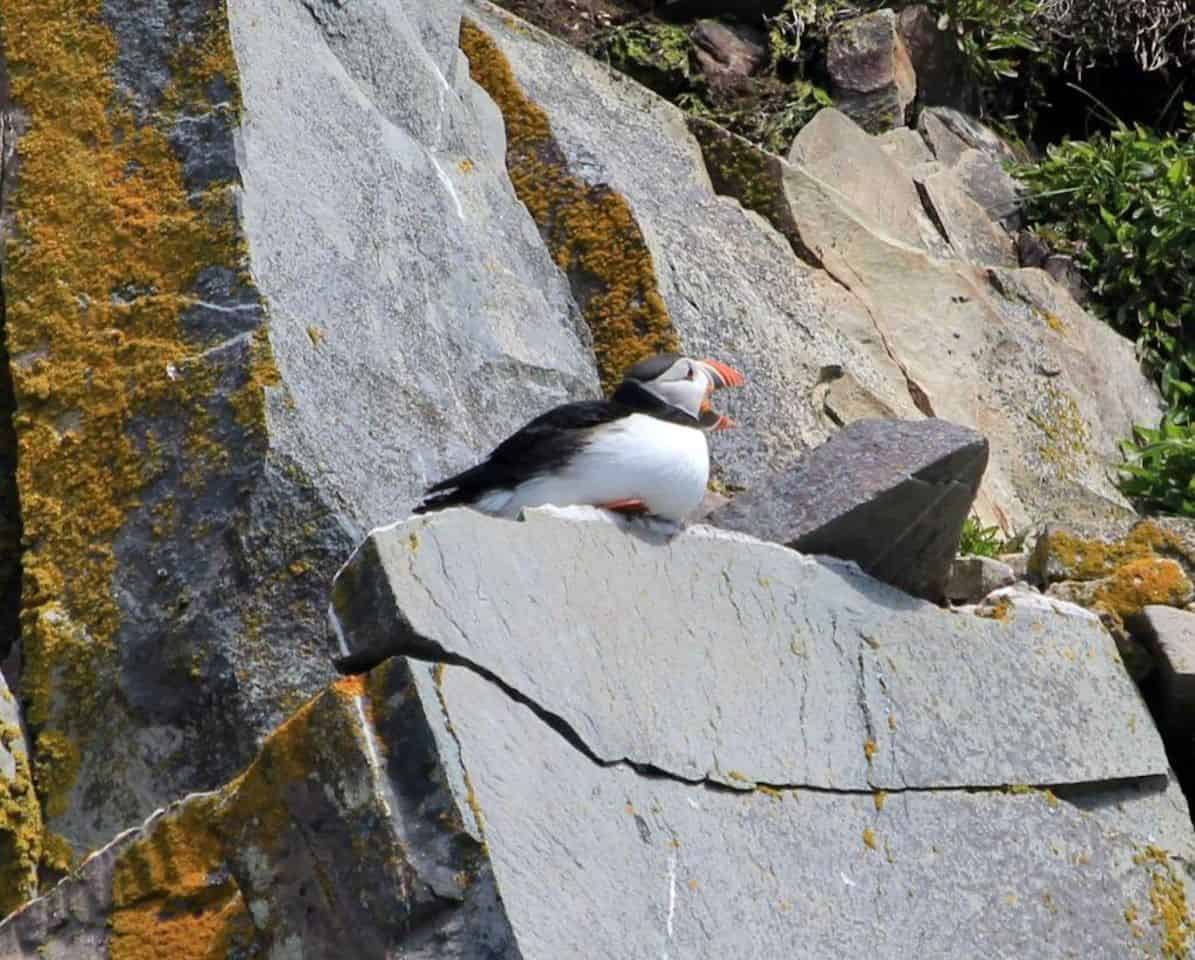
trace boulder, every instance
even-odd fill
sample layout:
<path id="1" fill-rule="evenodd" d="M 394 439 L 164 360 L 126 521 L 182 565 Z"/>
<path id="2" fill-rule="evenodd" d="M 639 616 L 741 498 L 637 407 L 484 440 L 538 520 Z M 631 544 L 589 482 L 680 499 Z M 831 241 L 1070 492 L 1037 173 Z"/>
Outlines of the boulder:
<path id="1" fill-rule="evenodd" d="M 897 28 L 897 16 L 892 10 L 884 9 L 833 24 L 830 30 L 826 55 L 826 67 L 831 80 L 831 92 L 837 106 L 869 132 L 877 134 L 906 124 L 917 89 L 917 78 L 908 52 Z"/>
<path id="2" fill-rule="evenodd" d="M 1011 585 L 1016 578 L 1012 567 L 996 559 L 980 556 L 959 556 L 951 563 L 944 593 L 946 599 L 955 603 L 974 603 L 986 597 L 996 590 Z"/>
<path id="3" fill-rule="evenodd" d="M 966 149 L 975 149 L 1001 164 L 1017 160 L 1016 152 L 996 133 L 971 115 L 960 110 L 947 107 L 928 107 L 919 114 L 917 130 L 925 137 L 937 159 L 951 167 L 958 163 Z"/>
<path id="4" fill-rule="evenodd" d="M 696 49 L 696 58 L 703 72 L 711 83 L 733 82 L 751 76 L 766 63 L 768 55 L 766 39 L 760 31 L 748 27 L 726 24 L 716 20 L 702 20 L 697 23 L 691 35 L 691 39 Z"/>
<path id="5" fill-rule="evenodd" d="M 710 523 L 786 545 L 803 552 L 826 554 L 857 562 L 864 571 L 914 594 L 936 600 L 942 600 L 962 531 L 988 460 L 988 443 L 973 431 L 940 420 L 904 421 L 864 420 L 849 425 L 823 445 L 711 515 Z"/>
<path id="6" fill-rule="evenodd" d="M 1146 605 L 1138 616 L 1129 623 L 1130 628 L 1152 653 L 1158 669 L 1158 684 L 1160 696 L 1160 720 L 1166 735 L 1189 738 L 1195 735 L 1195 613 L 1159 605 Z"/>
<path id="7" fill-rule="evenodd" d="M 1166 557 L 1177 562 L 1187 577 L 1195 579 L 1195 521 L 1174 517 L 1153 517 L 1129 523 L 1101 525 L 1094 530 L 1049 523 L 1037 539 L 1030 560 L 1030 571 L 1047 584 L 1062 581 L 1090 581 L 1110 576 L 1129 562 Z"/>
<path id="8" fill-rule="evenodd" d="M 897 29 L 909 55 L 917 79 L 917 100 L 923 106 L 945 106 L 973 112 L 979 105 L 978 91 L 970 77 L 965 57 L 959 47 L 957 36 L 952 30 L 939 28 L 939 17 L 923 4 L 916 4 L 902 8 L 898 14 Z"/>
<path id="9" fill-rule="evenodd" d="M 1015 609 L 1002 620 L 958 616 L 905 596 L 846 566 L 704 527 L 679 534 L 589 509 L 541 509 L 514 523 L 458 509 L 376 530 L 335 580 L 333 609 L 344 651 L 370 673 L 332 684 L 273 734 L 244 774 L 215 792 L 186 797 L 89 859 L 71 878 L 0 924 L 0 957 L 86 960 L 187 950 L 203 956 L 606 957 L 907 955 L 944 927 L 953 932 L 941 951 L 1055 957 L 1153 951 L 1188 923 L 1182 862 L 1194 839 L 1185 802 L 1171 787 L 1161 743 L 1101 628 L 1089 615 Z"/>
<path id="10" fill-rule="evenodd" d="M 3 274 L 6 334 L 15 386 L 18 480 L 24 532 L 20 695 L 30 737 L 47 831 L 43 882 L 170 800 L 224 783 L 252 759 L 265 736 L 333 677 L 324 613 L 327 581 L 363 531 L 410 508 L 425 484 L 467 464 L 524 421 L 558 402 L 598 394 L 588 329 L 505 172 L 502 119 L 469 79 L 456 45 L 460 4 L 413 2 L 178 2 L 150 16 L 142 4 L 112 0 L 103 9 L 6 7 L 3 91 L 29 122 L 18 142 L 16 180 L 4 180 L 4 222 L 16 225 Z"/>

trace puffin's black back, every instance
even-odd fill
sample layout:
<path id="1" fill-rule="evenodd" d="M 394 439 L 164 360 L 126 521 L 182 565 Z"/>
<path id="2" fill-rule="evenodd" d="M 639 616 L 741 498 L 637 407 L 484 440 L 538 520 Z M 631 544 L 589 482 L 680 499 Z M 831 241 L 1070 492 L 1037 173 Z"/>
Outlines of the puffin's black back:
<path id="1" fill-rule="evenodd" d="M 499 445 L 482 463 L 429 487 L 423 500 L 412 512 L 420 514 L 453 506 L 471 504 L 488 491 L 496 489 L 512 489 L 522 482 L 565 466 L 588 441 L 591 429 L 629 415 L 634 410 L 620 402 L 612 401 L 581 401 L 561 405 L 537 417 Z"/>

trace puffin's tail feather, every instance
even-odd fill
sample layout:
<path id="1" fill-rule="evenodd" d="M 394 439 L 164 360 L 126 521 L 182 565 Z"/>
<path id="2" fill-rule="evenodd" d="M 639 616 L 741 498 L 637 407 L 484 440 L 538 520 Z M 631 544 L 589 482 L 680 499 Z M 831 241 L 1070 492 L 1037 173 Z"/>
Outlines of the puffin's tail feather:
<path id="1" fill-rule="evenodd" d="M 424 514 L 454 506 L 469 505 L 473 502 L 473 497 L 467 492 L 460 489 L 455 489 L 442 492 L 434 492 L 434 488 L 431 488 L 420 503 L 412 509 L 413 514 Z"/>

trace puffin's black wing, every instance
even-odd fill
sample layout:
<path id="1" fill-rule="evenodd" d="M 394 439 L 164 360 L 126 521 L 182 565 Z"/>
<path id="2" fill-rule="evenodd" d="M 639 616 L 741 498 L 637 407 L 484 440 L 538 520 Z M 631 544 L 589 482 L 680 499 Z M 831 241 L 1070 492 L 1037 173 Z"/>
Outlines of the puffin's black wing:
<path id="1" fill-rule="evenodd" d="M 489 491 L 497 489 L 512 489 L 522 482 L 563 467 L 590 441 L 592 429 L 628 416 L 633 411 L 623 404 L 610 401 L 581 401 L 561 405 L 536 418 L 501 443 L 482 463 L 427 488 L 424 499 L 412 512 L 419 514 L 452 506 L 470 504 Z"/>

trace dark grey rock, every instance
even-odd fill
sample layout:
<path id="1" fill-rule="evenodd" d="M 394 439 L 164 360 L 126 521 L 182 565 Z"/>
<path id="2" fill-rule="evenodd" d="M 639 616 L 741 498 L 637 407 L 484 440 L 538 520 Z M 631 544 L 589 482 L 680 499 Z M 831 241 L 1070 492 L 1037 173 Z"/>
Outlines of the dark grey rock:
<path id="1" fill-rule="evenodd" d="M 936 156 L 951 166 L 957 162 L 966 148 L 975 149 L 1002 163 L 1016 160 L 1016 154 L 1004 139 L 973 116 L 958 109 L 934 106 L 921 111 L 918 128 L 927 138 Z M 953 136 L 953 140 L 947 137 L 946 132 Z"/>
<path id="2" fill-rule="evenodd" d="M 757 72 L 765 63 L 768 55 L 765 36 L 759 31 L 748 27 L 727 24 L 717 20 L 703 20 L 698 22 L 691 34 L 691 39 L 696 49 L 697 60 L 709 80 L 716 83 L 726 78 L 746 78 Z"/>
<path id="3" fill-rule="evenodd" d="M 917 100 L 923 106 L 946 106 L 973 112 L 979 106 L 977 91 L 969 75 L 966 59 L 959 47 L 957 34 L 951 30 L 939 28 L 937 15 L 924 4 L 916 4 L 900 10 L 898 17 L 898 30 L 907 50 L 917 78 Z"/>
<path id="4" fill-rule="evenodd" d="M 821 553 L 856 561 L 866 572 L 919 596 L 941 600 L 965 520 L 988 462 L 987 440 L 973 431 L 941 420 L 909 421 L 867 420 L 854 423 L 788 468 L 748 491 L 709 519 L 713 524 L 786 545 L 806 553 Z"/>
<path id="5" fill-rule="evenodd" d="M 1006 170 L 1001 162 L 985 151 L 968 148 L 962 152 L 952 166 L 951 171 L 961 182 L 968 193 L 987 213 L 992 220 L 1014 232 L 1019 228 L 1022 218 L 1021 191 L 1016 181 Z"/>
<path id="6" fill-rule="evenodd" d="M 1177 737 L 1195 737 L 1195 613 L 1160 605 L 1147 605 L 1139 617 L 1133 619 L 1128 625 L 1138 639 L 1145 643 L 1153 655 L 1158 672 L 1158 685 L 1160 696 L 1161 722 L 1164 733 Z"/>
<path id="7" fill-rule="evenodd" d="M 837 107 L 857 122 L 870 133 L 877 134 L 905 124 L 917 90 L 917 79 L 907 50 L 897 28 L 897 17 L 891 10 L 884 9 L 835 24 L 830 31 L 825 63 L 831 79 L 831 92 Z"/>
<path id="8" fill-rule="evenodd" d="M 1085 305 L 1091 301 L 1091 291 L 1081 270 L 1073 257 L 1051 253 L 1046 259 L 1042 268 L 1058 283 L 1068 291 L 1078 304 Z"/>
<path id="9" fill-rule="evenodd" d="M 986 597 L 993 591 L 1012 584 L 1016 579 L 1013 569 L 1005 563 L 988 557 L 976 556 L 959 556 L 951 564 L 945 591 L 945 598 L 956 603 L 974 603 Z"/>

